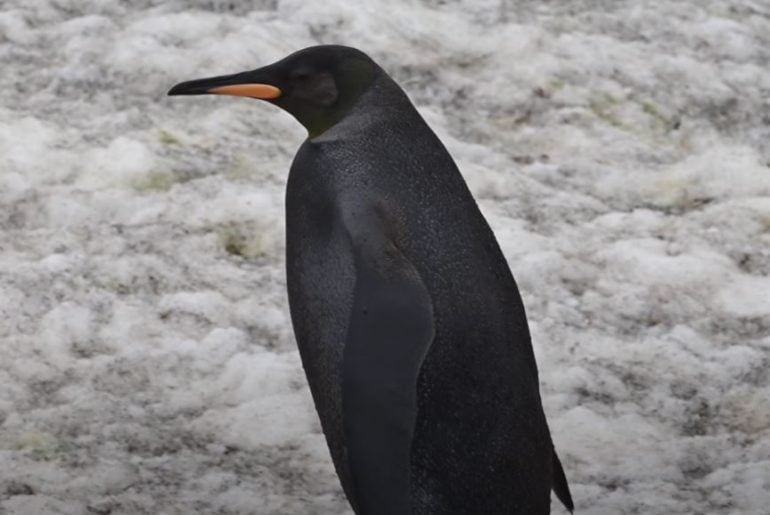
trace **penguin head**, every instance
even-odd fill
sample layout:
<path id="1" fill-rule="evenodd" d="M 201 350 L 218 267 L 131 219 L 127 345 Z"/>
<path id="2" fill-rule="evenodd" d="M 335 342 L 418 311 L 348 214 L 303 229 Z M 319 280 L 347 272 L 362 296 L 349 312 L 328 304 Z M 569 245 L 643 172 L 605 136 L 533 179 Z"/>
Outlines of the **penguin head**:
<path id="1" fill-rule="evenodd" d="M 366 54 L 353 48 L 334 45 L 324 45 L 306 48 L 270 65 L 250 71 L 235 74 L 188 81 L 175 85 L 167 95 L 225 94 L 261 99 L 277 105 L 291 114 L 308 130 L 310 137 L 315 137 L 342 119 L 374 80 L 378 67 Z"/>

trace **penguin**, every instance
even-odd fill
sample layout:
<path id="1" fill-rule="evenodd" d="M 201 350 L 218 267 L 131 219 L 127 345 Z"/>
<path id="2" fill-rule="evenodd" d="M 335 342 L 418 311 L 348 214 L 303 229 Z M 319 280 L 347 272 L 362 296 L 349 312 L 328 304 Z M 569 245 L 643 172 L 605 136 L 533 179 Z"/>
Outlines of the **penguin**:
<path id="1" fill-rule="evenodd" d="M 300 50 L 270 65 L 241 73 L 183 82 L 172 87 L 168 95 L 224 94 L 261 99 L 287 111 L 309 132 L 291 164 L 286 189 L 286 271 L 291 320 L 304 369 L 337 474 L 356 515 L 499 514 L 549 514 L 551 489 L 570 512 L 574 509 L 568 484 L 550 435 L 539 392 L 538 372 L 522 300 L 506 259 L 452 157 L 397 83 L 365 53 L 347 46 L 323 45 Z"/>

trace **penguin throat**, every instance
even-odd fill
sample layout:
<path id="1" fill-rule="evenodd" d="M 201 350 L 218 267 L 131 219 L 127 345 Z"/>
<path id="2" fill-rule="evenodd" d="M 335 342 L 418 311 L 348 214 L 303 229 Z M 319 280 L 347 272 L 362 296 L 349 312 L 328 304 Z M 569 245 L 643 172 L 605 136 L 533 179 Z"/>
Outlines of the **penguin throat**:
<path id="1" fill-rule="evenodd" d="M 308 138 L 311 139 L 318 137 L 335 125 L 344 118 L 352 105 L 347 109 L 341 110 L 337 110 L 329 115 L 319 117 L 305 122 L 304 124 L 308 132 Z"/>
<path id="2" fill-rule="evenodd" d="M 316 138 L 345 118 L 354 106 L 375 80 L 375 72 L 370 63 L 359 61 L 348 62 L 344 73 L 339 74 L 337 78 L 337 87 L 339 94 L 335 102 L 327 106 L 321 106 L 317 109 L 298 120 L 307 128 L 309 139 Z"/>

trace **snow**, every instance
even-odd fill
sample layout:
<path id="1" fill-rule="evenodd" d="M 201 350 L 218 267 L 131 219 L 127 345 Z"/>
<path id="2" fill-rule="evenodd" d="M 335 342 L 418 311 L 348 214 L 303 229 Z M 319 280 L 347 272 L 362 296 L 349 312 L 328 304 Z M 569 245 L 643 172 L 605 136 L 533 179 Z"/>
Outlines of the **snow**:
<path id="1" fill-rule="evenodd" d="M 303 374 L 289 322 L 283 263 L 283 191 L 291 157 L 305 135 L 293 119 L 270 106 L 235 98 L 167 98 L 164 92 L 177 81 L 259 67 L 300 48 L 321 42 L 359 46 L 380 62 L 404 87 L 452 152 L 501 242 L 527 306 L 539 366 L 544 406 L 580 514 L 765 514 L 770 503 L 770 228 L 770 8 L 766 2 L 744 0 L 524 2 L 503 0 L 314 2 L 295 0 L 229 1 L 3 0 L 0 14 L 0 385 L 0 514 L 350 514 L 333 470 Z"/>

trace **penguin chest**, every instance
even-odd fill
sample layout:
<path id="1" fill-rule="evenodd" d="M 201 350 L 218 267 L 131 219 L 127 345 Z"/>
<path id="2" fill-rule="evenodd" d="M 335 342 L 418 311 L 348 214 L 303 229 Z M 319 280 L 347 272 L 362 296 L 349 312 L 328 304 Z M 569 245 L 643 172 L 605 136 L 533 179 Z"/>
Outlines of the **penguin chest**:
<path id="1" fill-rule="evenodd" d="M 287 268 L 287 282 L 291 312 L 296 335 L 301 352 L 319 352 L 328 347 L 342 346 L 351 305 L 355 278 L 353 255 L 344 230 L 340 225 L 331 206 L 321 202 L 303 202 L 297 205 L 287 198 L 287 230 L 286 234 Z"/>
<path id="2" fill-rule="evenodd" d="M 319 417 L 338 473 L 346 487 L 348 473 L 343 466 L 346 461 L 342 415 L 342 373 L 344 345 L 352 303 L 355 278 L 353 255 L 344 230 L 337 222 L 332 208 L 322 202 L 299 195 L 287 194 L 287 283 L 292 322 L 303 365 Z"/>

